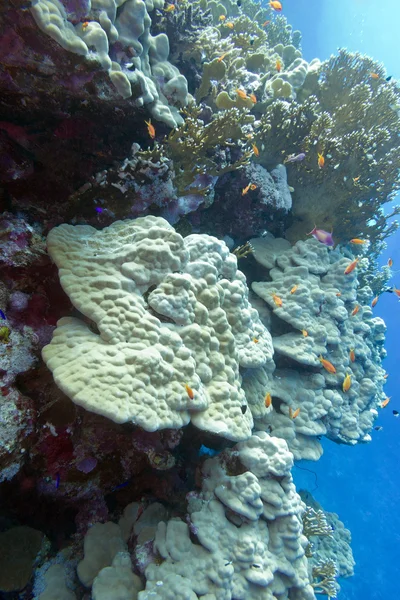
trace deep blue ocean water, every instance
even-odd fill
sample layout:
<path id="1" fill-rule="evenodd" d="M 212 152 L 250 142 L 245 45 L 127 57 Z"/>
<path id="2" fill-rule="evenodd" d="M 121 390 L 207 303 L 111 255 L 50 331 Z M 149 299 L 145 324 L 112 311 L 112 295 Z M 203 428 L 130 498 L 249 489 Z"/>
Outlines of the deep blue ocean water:
<path id="1" fill-rule="evenodd" d="M 336 512 L 352 533 L 352 546 L 356 564 L 354 577 L 342 583 L 341 600 L 397 600 L 400 596 L 400 418 L 393 418 L 392 409 L 400 410 L 400 303 L 393 294 L 383 294 L 374 310 L 376 315 L 382 317 L 387 325 L 386 347 L 388 355 L 383 364 L 389 375 L 385 390 L 388 396 L 392 396 L 391 403 L 381 412 L 376 424 L 384 426 L 382 431 L 373 431 L 373 440 L 370 444 L 354 447 L 340 446 L 325 440 L 323 458 L 317 463 L 301 462 L 299 466 L 311 469 L 318 474 L 318 488 L 312 493 L 326 510 Z M 400 2 L 396 0 L 381 2 L 369 0 L 282 0 L 285 15 L 294 28 L 303 31 L 303 55 L 308 61 L 315 57 L 325 59 L 340 47 L 365 53 L 384 63 L 389 76 L 400 79 Z M 400 230 L 388 241 L 388 249 L 382 257 L 382 265 L 392 256 L 394 276 L 390 283 L 400 287 Z M 315 487 L 315 477 L 310 473 L 295 468 L 296 484 L 311 490 Z"/>

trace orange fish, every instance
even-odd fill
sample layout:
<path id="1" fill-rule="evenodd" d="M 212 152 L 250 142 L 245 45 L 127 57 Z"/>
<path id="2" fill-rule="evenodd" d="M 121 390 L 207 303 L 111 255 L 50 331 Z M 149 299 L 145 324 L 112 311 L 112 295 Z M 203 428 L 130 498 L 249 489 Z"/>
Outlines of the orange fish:
<path id="1" fill-rule="evenodd" d="M 350 240 L 350 243 L 358 245 L 362 245 L 368 242 L 366 241 L 368 240 L 363 240 L 358 238 L 354 238 Z"/>
<path id="2" fill-rule="evenodd" d="M 391 397 L 386 397 L 385 400 L 383 400 L 381 404 L 381 408 L 384 408 L 389 404 Z"/>
<path id="3" fill-rule="evenodd" d="M 227 52 L 223 54 L 219 57 L 218 56 L 217 62 L 222 62 L 225 57 L 226 57 L 228 53 Z"/>
<path id="4" fill-rule="evenodd" d="M 304 330 L 301 330 L 303 337 L 308 337 L 308 333 L 307 330 L 303 329 Z"/>
<path id="5" fill-rule="evenodd" d="M 356 176 L 358 177 L 353 177 L 353 183 L 355 184 L 359 181 L 361 176 Z"/>
<path id="6" fill-rule="evenodd" d="M 378 74 L 374 72 L 370 72 L 370 75 L 372 79 L 377 80 L 380 78 L 379 74 Z"/>
<path id="7" fill-rule="evenodd" d="M 350 349 L 350 353 L 349 354 L 350 360 L 351 362 L 355 362 L 356 356 L 355 358 L 355 353 L 354 349 Z"/>
<path id="8" fill-rule="evenodd" d="M 249 96 L 250 100 L 255 104 L 257 103 L 257 99 L 254 93 L 251 93 Z"/>
<path id="9" fill-rule="evenodd" d="M 257 189 L 257 185 L 255 184 L 251 184 L 250 186 L 250 190 L 253 191 Z"/>
<path id="10" fill-rule="evenodd" d="M 343 392 L 347 392 L 350 389 L 351 385 L 351 376 L 350 374 L 346 374 L 345 378 L 342 385 Z"/>
<path id="11" fill-rule="evenodd" d="M 271 406 L 272 402 L 272 398 L 270 393 L 268 392 L 265 397 L 265 407 L 268 408 Z"/>
<path id="12" fill-rule="evenodd" d="M 252 148 L 253 154 L 257 157 L 258 157 L 260 153 L 258 147 L 257 148 L 256 144 L 252 144 Z"/>
<path id="13" fill-rule="evenodd" d="M 318 166 L 321 170 L 323 168 L 325 164 L 325 160 L 324 156 L 320 153 L 318 153 Z"/>
<path id="14" fill-rule="evenodd" d="M 85 31 L 89 25 L 89 22 L 88 21 L 84 21 L 82 24 L 82 30 L 84 30 Z"/>
<path id="15" fill-rule="evenodd" d="M 236 89 L 236 92 L 239 97 L 244 100 L 248 98 L 248 97 L 245 91 L 240 89 Z"/>
<path id="16" fill-rule="evenodd" d="M 393 265 L 393 261 L 390 257 L 387 262 L 387 266 L 391 268 Z"/>
<path id="17" fill-rule="evenodd" d="M 298 284 L 294 285 L 290 291 L 290 294 L 294 294 L 297 290 L 298 289 L 298 285 L 296 285 Z"/>
<path id="18" fill-rule="evenodd" d="M 155 127 L 151 124 L 151 120 L 147 121 L 145 121 L 145 123 L 147 126 L 148 131 L 149 135 L 152 139 L 154 139 L 156 134 Z"/>
<path id="19" fill-rule="evenodd" d="M 257 344 L 258 342 L 259 344 L 259 340 L 258 339 L 254 337 L 253 340 L 253 342 Z"/>
<path id="20" fill-rule="evenodd" d="M 242 189 L 242 195 L 246 195 L 248 192 L 250 188 L 251 184 L 249 183 L 246 187 Z"/>
<path id="21" fill-rule="evenodd" d="M 339 293 L 338 291 L 336 294 L 337 297 L 340 297 L 341 295 L 340 291 Z"/>
<path id="22" fill-rule="evenodd" d="M 322 365 L 329 373 L 334 374 L 336 373 L 336 369 L 332 363 L 326 359 L 323 358 L 321 354 L 319 358 L 319 359 Z"/>
<path id="23" fill-rule="evenodd" d="M 358 303 L 353 310 L 352 309 L 351 316 L 355 316 L 359 311 L 360 310 L 360 306 Z"/>
<path id="24" fill-rule="evenodd" d="M 269 6 L 274 10 L 278 12 L 281 12 L 282 10 L 282 6 L 281 2 L 277 1 L 270 0 L 272 1 L 269 2 Z"/>
<path id="25" fill-rule="evenodd" d="M 221 21 L 221 22 L 226 20 L 226 16 L 222 14 L 222 15 L 219 16 L 219 21 Z"/>
<path id="26" fill-rule="evenodd" d="M 166 8 L 163 10 L 168 13 L 169 13 L 174 11 L 176 7 L 174 4 L 168 4 Z"/>
<path id="27" fill-rule="evenodd" d="M 395 287 L 392 288 L 393 293 L 397 294 L 395 295 L 400 298 L 400 289 L 398 289 Z"/>
<path id="28" fill-rule="evenodd" d="M 271 22 L 272 21 L 269 20 L 265 21 L 262 25 L 262 27 L 265 27 L 271 23 Z"/>
<path id="29" fill-rule="evenodd" d="M 345 276 L 346 275 L 351 273 L 356 267 L 359 261 L 359 258 L 357 258 L 351 262 L 346 268 L 344 271 Z"/>
<path id="30" fill-rule="evenodd" d="M 274 293 L 272 294 L 272 298 L 276 306 L 281 307 L 282 307 L 282 300 L 279 296 Z"/>
<path id="31" fill-rule="evenodd" d="M 232 22 L 228 22 L 224 24 L 226 25 L 225 26 L 232 30 L 234 29 L 234 23 Z"/>
<path id="32" fill-rule="evenodd" d="M 277 72 L 280 73 L 282 68 L 282 64 L 280 60 L 278 58 L 276 61 L 276 66 L 275 64 Z"/>
<path id="33" fill-rule="evenodd" d="M 383 377 L 385 379 L 387 379 L 389 375 L 387 372 Z"/>
<path id="34" fill-rule="evenodd" d="M 290 406 L 289 408 L 289 416 L 291 419 L 295 419 L 300 413 L 300 407 L 298 407 L 294 412 Z"/>
<path id="35" fill-rule="evenodd" d="M 379 299 L 379 295 L 375 297 L 374 297 L 371 303 L 371 307 L 377 306 L 376 305 Z"/>
<path id="36" fill-rule="evenodd" d="M 187 384 L 185 384 L 185 388 L 188 395 L 191 400 L 194 398 L 194 392 L 191 387 Z"/>

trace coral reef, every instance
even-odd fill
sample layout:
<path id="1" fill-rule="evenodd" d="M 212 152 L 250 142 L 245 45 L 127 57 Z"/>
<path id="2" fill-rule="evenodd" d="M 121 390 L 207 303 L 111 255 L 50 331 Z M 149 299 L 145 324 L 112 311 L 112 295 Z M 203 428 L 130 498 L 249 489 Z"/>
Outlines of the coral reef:
<path id="1" fill-rule="evenodd" d="M 57 384 L 77 404 L 120 423 L 133 422 L 148 431 L 181 427 L 191 420 L 199 428 L 235 440 L 246 439 L 251 432 L 252 420 L 241 385 L 239 366 L 257 368 L 273 358 L 270 336 L 249 304 L 244 276 L 237 268 L 237 261 L 224 244 L 211 236 L 193 235 L 183 238 L 163 219 L 145 216 L 134 221 L 117 222 L 100 232 L 88 226 L 59 226 L 48 235 L 48 251 L 60 270 L 61 284 L 76 308 L 92 322 L 92 327 L 81 319 L 67 317 L 60 320 L 51 343 L 42 350 L 44 360 L 53 373 Z"/>
<path id="2" fill-rule="evenodd" d="M 358 288 L 356 269 L 348 274 L 343 273 L 350 262 L 338 249 L 333 251 L 314 239 L 298 242 L 284 251 L 287 242 L 269 236 L 251 240 L 254 258 L 269 270 L 269 281 L 253 282 L 252 289 L 265 302 L 272 313 L 270 324 L 277 368 L 272 374 L 271 367 L 247 373 L 243 385 L 257 425 L 285 438 L 296 458 L 319 459 L 322 449 L 318 439 L 322 434 L 337 442 L 349 444 L 370 441 L 369 432 L 377 415 L 377 410 L 385 396 L 383 390 L 385 370 L 380 366 L 385 354 L 383 347 L 385 325 L 380 318 L 372 316 L 372 310 L 367 303 L 371 297 L 371 290 Z M 271 393 L 274 410 L 266 409 L 263 398 L 267 392 Z M 344 382 L 347 377 L 350 386 L 346 389 Z M 296 418 L 291 414 L 300 409 Z"/>

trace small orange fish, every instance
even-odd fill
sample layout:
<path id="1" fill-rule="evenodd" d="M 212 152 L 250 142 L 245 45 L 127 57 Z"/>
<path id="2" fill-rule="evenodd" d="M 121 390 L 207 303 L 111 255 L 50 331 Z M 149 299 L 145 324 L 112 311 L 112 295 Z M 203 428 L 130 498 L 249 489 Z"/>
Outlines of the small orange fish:
<path id="1" fill-rule="evenodd" d="M 82 24 L 82 30 L 84 30 L 85 31 L 89 25 L 89 22 L 88 21 L 84 21 Z"/>
<path id="2" fill-rule="evenodd" d="M 342 385 L 343 392 L 347 392 L 350 389 L 351 385 L 351 376 L 350 374 L 346 374 L 345 378 Z"/>
<path id="3" fill-rule="evenodd" d="M 254 337 L 253 339 L 253 343 L 257 343 L 255 344 L 259 343 L 259 340 L 258 339 Z"/>
<path id="4" fill-rule="evenodd" d="M 393 293 L 397 294 L 395 295 L 400 298 L 400 289 L 398 289 L 395 287 L 392 288 Z"/>
<path id="5" fill-rule="evenodd" d="M 320 153 L 318 153 L 318 166 L 321 170 L 323 168 L 325 164 L 325 160 L 324 156 Z"/>
<path id="6" fill-rule="evenodd" d="M 339 293 L 338 291 L 336 294 L 337 297 L 340 297 L 341 295 L 340 291 Z"/>
<path id="7" fill-rule="evenodd" d="M 344 271 L 345 276 L 346 275 L 351 273 L 356 267 L 359 261 L 359 258 L 357 258 L 351 262 L 346 268 Z"/>
<path id="8" fill-rule="evenodd" d="M 387 265 L 390 269 L 393 265 L 393 261 L 390 257 L 387 262 Z"/>
<path id="9" fill-rule="evenodd" d="M 290 406 L 289 408 L 289 416 L 291 419 L 295 419 L 300 413 L 300 407 L 298 407 L 294 412 Z"/>
<path id="10" fill-rule="evenodd" d="M 353 310 L 352 309 L 351 316 L 355 316 L 359 311 L 360 310 L 360 306 L 358 303 Z"/>
<path id="11" fill-rule="evenodd" d="M 379 294 L 378 296 L 374 297 L 371 303 L 371 307 L 375 307 L 379 299 Z"/>
<path id="12" fill-rule="evenodd" d="M 384 408 L 389 404 L 391 397 L 386 397 L 385 400 L 383 400 L 381 404 L 381 408 Z"/>
<path id="13" fill-rule="evenodd" d="M 269 3 L 269 6 L 274 10 L 278 12 L 282 11 L 282 5 L 280 1 L 275 1 L 271 0 Z"/>
<path id="14" fill-rule="evenodd" d="M 242 189 L 242 195 L 246 195 L 248 192 L 250 188 L 251 184 L 249 183 L 246 187 Z"/>
<path id="15" fill-rule="evenodd" d="M 301 330 L 303 337 L 308 337 L 308 333 L 307 330 L 303 329 L 304 330 Z"/>
<path id="16" fill-rule="evenodd" d="M 227 56 L 228 52 L 225 52 L 227 53 L 223 53 L 219 58 L 218 56 L 217 62 L 222 62 L 225 57 Z"/>
<path id="17" fill-rule="evenodd" d="M 244 100 L 248 98 L 248 97 L 245 91 L 240 89 L 236 89 L 236 92 L 239 97 Z"/>
<path id="18" fill-rule="evenodd" d="M 383 377 L 385 379 L 387 379 L 389 375 L 387 372 Z"/>
<path id="19" fill-rule="evenodd" d="M 282 300 L 277 294 L 273 293 L 272 296 L 272 298 L 276 306 L 281 307 L 282 307 Z"/>
<path id="20" fill-rule="evenodd" d="M 350 240 L 350 243 L 358 245 L 362 245 L 367 243 L 367 240 L 365 240 L 357 238 L 354 238 Z"/>
<path id="21" fill-rule="evenodd" d="M 280 60 L 278 58 L 276 61 L 275 67 L 276 65 L 276 70 L 279 74 L 280 73 L 282 68 L 282 64 Z"/>
<path id="22" fill-rule="evenodd" d="M 252 147 L 253 154 L 257 157 L 259 157 L 260 152 L 259 151 L 258 147 L 253 142 Z"/>
<path id="23" fill-rule="evenodd" d="M 187 384 L 185 384 L 185 388 L 188 395 L 191 400 L 194 398 L 194 392 L 191 387 Z"/>
<path id="24" fill-rule="evenodd" d="M 272 398 L 270 393 L 268 392 L 265 397 L 265 407 L 268 408 L 271 406 L 272 402 Z"/>
<path id="25" fill-rule="evenodd" d="M 294 285 L 290 291 L 290 294 L 294 294 L 297 290 L 298 289 L 298 285 L 296 285 L 298 284 Z"/>
<path id="26" fill-rule="evenodd" d="M 377 80 L 380 78 L 379 74 L 378 74 L 374 72 L 370 72 L 370 75 L 372 79 Z"/>
<path id="27" fill-rule="evenodd" d="M 256 190 L 258 186 L 255 184 L 251 184 L 250 186 L 250 190 L 252 191 Z"/>
<path id="28" fill-rule="evenodd" d="M 319 359 L 322 365 L 329 373 L 334 374 L 336 373 L 336 369 L 332 363 L 328 360 L 323 358 L 321 354 L 319 358 Z"/>
<path id="29" fill-rule="evenodd" d="M 254 93 L 251 93 L 249 96 L 250 100 L 254 103 L 252 104 L 255 104 L 257 103 L 257 99 Z"/>
<path id="30" fill-rule="evenodd" d="M 265 27 L 271 23 L 271 22 L 272 21 L 269 20 L 265 21 L 262 25 L 262 27 Z"/>
<path id="31" fill-rule="evenodd" d="M 355 362 L 356 357 L 355 356 L 355 352 L 353 348 L 351 350 L 350 348 L 350 352 L 349 354 L 350 360 L 351 362 Z"/>
<path id="32" fill-rule="evenodd" d="M 361 176 L 356 176 L 358 177 L 353 177 L 353 183 L 355 184 L 359 181 Z"/>
<path id="33" fill-rule="evenodd" d="M 150 119 L 149 121 L 145 121 L 145 123 L 147 126 L 149 136 L 153 139 L 154 139 L 156 134 L 155 128 L 152 124 Z"/>
<path id="34" fill-rule="evenodd" d="M 234 23 L 232 22 L 228 22 L 224 24 L 226 25 L 225 26 L 232 30 L 234 29 Z"/>
<path id="35" fill-rule="evenodd" d="M 176 7 L 174 4 L 168 4 L 166 8 L 164 10 L 165 12 L 170 13 L 174 11 Z"/>
<path id="36" fill-rule="evenodd" d="M 219 16 L 219 21 L 223 22 L 224 21 L 226 20 L 226 15 L 223 15 L 223 14 Z"/>

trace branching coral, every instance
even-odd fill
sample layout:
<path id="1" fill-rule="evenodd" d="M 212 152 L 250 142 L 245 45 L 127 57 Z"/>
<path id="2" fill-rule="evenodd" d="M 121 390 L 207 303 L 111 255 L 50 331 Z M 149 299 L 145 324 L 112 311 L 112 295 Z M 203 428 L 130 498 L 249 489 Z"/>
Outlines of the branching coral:
<path id="1" fill-rule="evenodd" d="M 336 563 L 330 559 L 322 560 L 312 569 L 312 575 L 314 579 L 311 584 L 316 594 L 326 595 L 332 598 L 336 598 L 338 587 L 335 579 L 337 575 Z"/>
<path id="2" fill-rule="evenodd" d="M 254 118 L 245 111 L 233 108 L 216 114 L 211 122 L 206 125 L 199 119 L 200 109 L 192 104 L 185 112 L 185 121 L 181 126 L 170 133 L 162 147 L 159 147 L 149 153 L 162 152 L 173 161 L 175 175 L 174 184 L 180 195 L 196 192 L 194 187 L 198 188 L 197 194 L 205 194 L 208 186 L 194 186 L 198 176 L 205 175 L 212 177 L 216 177 L 240 167 L 247 163 L 248 155 L 242 151 L 242 157 L 235 160 L 230 160 L 228 151 L 234 142 L 245 145 L 247 141 L 243 127 L 252 123 Z M 145 151 L 140 155 L 147 156 Z"/>
<path id="3" fill-rule="evenodd" d="M 381 208 L 383 204 L 391 200 L 400 188 L 400 146 L 398 142 L 400 130 L 400 90 L 394 83 L 385 81 L 382 67 L 370 58 L 341 49 L 338 55 L 323 63 L 318 71 L 319 80 L 307 75 L 299 98 L 303 101 L 285 105 L 276 103 L 267 108 L 257 139 L 266 146 L 260 161 L 270 166 L 285 153 L 306 153 L 305 160 L 290 165 L 289 182 L 295 187 L 293 209 L 294 222 L 287 232 L 288 238 L 296 240 L 316 224 L 326 229 L 333 228 L 337 241 L 347 241 L 353 237 L 368 237 L 372 243 L 370 249 L 372 257 L 381 250 L 383 240 L 397 225 L 389 226 Z M 326 159 L 323 167 L 318 165 L 318 153 Z M 378 73 L 379 79 L 371 79 L 371 72 Z"/>

